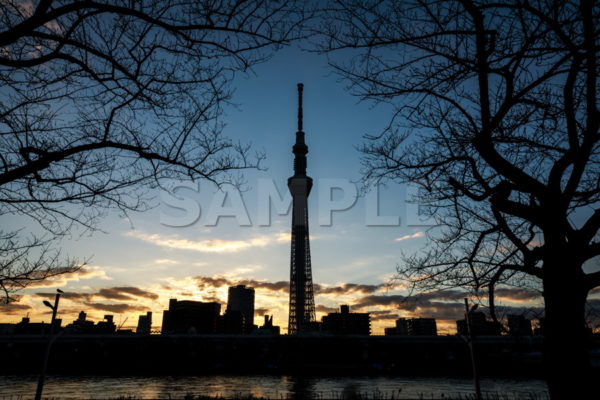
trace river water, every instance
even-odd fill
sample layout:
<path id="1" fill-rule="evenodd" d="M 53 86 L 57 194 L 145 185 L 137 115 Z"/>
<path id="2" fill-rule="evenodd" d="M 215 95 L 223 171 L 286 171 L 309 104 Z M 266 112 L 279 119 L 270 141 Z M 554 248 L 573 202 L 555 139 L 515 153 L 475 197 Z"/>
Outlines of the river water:
<path id="1" fill-rule="evenodd" d="M 48 376 L 44 390 L 44 398 L 59 400 L 106 399 L 122 397 L 132 397 L 136 399 L 181 399 L 187 395 L 201 395 L 226 398 L 238 395 L 251 395 L 273 399 L 342 399 L 360 396 L 371 398 L 375 395 L 378 399 L 411 399 L 416 398 L 435 399 L 464 396 L 473 393 L 472 380 L 457 378 L 374 377 L 308 377 L 300 378 L 285 376 L 247 376 L 213 375 L 209 376 L 137 377 L 133 376 L 121 377 L 95 376 Z M 547 399 L 545 382 L 538 380 L 482 379 L 482 390 L 493 398 L 512 399 Z M 34 398 L 37 376 L 0 376 L 0 400 L 28 400 Z"/>

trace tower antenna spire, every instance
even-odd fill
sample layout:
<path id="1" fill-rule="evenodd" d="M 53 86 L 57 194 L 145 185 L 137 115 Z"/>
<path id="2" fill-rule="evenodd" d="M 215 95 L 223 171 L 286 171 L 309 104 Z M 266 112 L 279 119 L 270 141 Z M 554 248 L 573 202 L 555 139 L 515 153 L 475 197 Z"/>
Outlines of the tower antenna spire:
<path id="1" fill-rule="evenodd" d="M 298 92 L 298 131 L 303 131 L 303 107 L 302 103 L 303 99 L 302 100 L 303 92 L 303 83 L 299 83 L 297 84 Z"/>

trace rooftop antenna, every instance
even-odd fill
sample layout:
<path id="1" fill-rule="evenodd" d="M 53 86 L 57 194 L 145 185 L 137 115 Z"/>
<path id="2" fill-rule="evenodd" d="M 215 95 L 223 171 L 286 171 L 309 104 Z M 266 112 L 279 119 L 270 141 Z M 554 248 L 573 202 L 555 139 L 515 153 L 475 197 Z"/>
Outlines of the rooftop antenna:
<path id="1" fill-rule="evenodd" d="M 117 330 L 123 329 L 122 328 L 127 321 L 128 319 L 128 317 L 124 317 L 126 318 L 120 322 L 117 328 Z M 120 317 L 120 321 L 121 321 L 122 317 L 121 315 Z"/>
<path id="2" fill-rule="evenodd" d="M 302 102 L 303 86 L 302 82 L 297 84 L 298 92 L 298 131 L 301 132 L 303 131 L 303 113 Z"/>

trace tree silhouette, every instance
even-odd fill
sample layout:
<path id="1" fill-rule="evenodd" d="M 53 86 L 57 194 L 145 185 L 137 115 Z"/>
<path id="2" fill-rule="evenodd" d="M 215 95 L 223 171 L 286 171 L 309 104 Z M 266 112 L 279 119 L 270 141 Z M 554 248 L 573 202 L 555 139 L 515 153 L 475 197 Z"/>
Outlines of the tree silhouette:
<path id="1" fill-rule="evenodd" d="M 49 242 L 71 232 L 74 226 L 94 230 L 98 219 L 107 209 L 143 210 L 148 208 L 147 185 L 159 185 L 162 178 L 206 179 L 219 184 L 234 181 L 240 170 L 257 167 L 262 155 L 250 153 L 249 147 L 222 136 L 222 124 L 219 118 L 231 94 L 230 83 L 235 74 L 267 59 L 272 51 L 296 38 L 299 26 L 306 18 L 300 1 L 275 2 L 259 0 L 235 1 L 108 0 L 94 1 L 42 0 L 38 2 L 7 0 L 0 3 L 0 94 L 0 215 L 29 216 L 47 232 L 25 240 L 23 230 L 0 232 L 0 285 L 8 292 L 27 284 L 29 278 L 73 270 L 77 263 L 53 256 L 23 265 L 23 252 L 27 248 L 31 257 L 48 256 Z"/>
<path id="2" fill-rule="evenodd" d="M 350 91 L 364 99 L 393 104 L 395 112 L 387 130 L 378 136 L 369 136 L 362 150 L 366 181 L 388 179 L 421 185 L 420 200 L 438 219 L 439 227 L 430 230 L 431 247 L 426 253 L 409 257 L 399 267 L 399 274 L 421 289 L 462 286 L 476 289 L 487 286 L 492 294 L 496 283 L 529 281 L 542 288 L 545 305 L 545 346 L 549 389 L 553 399 L 590 398 L 592 386 L 585 320 L 586 297 L 591 289 L 600 285 L 600 271 L 589 267 L 592 259 L 600 255 L 599 173 L 598 52 L 600 7 L 594 1 L 523 0 L 504 2 L 466 0 L 447 1 L 420 0 L 414 1 L 331 1 L 326 11 L 327 22 L 319 27 L 318 50 L 329 53 L 332 67 L 347 80 Z M 354 51 L 350 62 L 341 62 L 336 53 Z"/>

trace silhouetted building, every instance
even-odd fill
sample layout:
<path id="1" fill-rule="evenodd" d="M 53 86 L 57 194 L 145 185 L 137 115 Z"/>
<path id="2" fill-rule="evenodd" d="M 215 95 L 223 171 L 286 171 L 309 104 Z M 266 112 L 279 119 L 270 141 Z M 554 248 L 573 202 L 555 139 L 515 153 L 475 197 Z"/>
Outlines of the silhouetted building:
<path id="1" fill-rule="evenodd" d="M 116 326 L 113 320 L 113 316 L 111 315 L 104 315 L 104 321 L 101 321 L 96 324 L 95 329 L 96 333 L 104 334 L 108 334 L 115 333 L 116 331 Z"/>
<path id="2" fill-rule="evenodd" d="M 436 320 L 433 318 L 400 318 L 396 320 L 396 326 L 392 328 L 385 328 L 385 335 L 388 336 L 394 335 L 401 336 L 437 336 L 437 329 Z"/>
<path id="3" fill-rule="evenodd" d="M 179 301 L 176 299 L 170 299 L 169 305 L 169 309 L 163 312 L 163 316 L 162 333 L 203 334 L 210 334 L 217 333 L 219 325 L 220 304 L 211 302 L 209 303 L 194 301 Z"/>
<path id="4" fill-rule="evenodd" d="M 412 318 L 408 320 L 408 334 L 411 336 L 437 336 L 437 329 L 436 320 L 433 318 Z"/>
<path id="5" fill-rule="evenodd" d="M 149 334 L 151 333 L 152 323 L 152 312 L 148 311 L 145 315 L 140 315 L 138 318 L 138 322 L 136 332 L 138 334 Z"/>
<path id="6" fill-rule="evenodd" d="M 408 322 L 406 318 L 398 318 L 396 321 L 395 334 L 400 335 L 407 335 L 409 334 L 408 327 Z"/>
<path id="7" fill-rule="evenodd" d="M 116 326 L 114 323 L 112 315 L 105 315 L 103 320 L 94 325 L 94 321 L 87 320 L 87 315 L 84 311 L 80 311 L 77 319 L 65 327 L 66 333 L 71 334 L 110 334 L 116 332 Z M 31 323 L 29 317 L 23 317 L 19 323 L 15 324 L 0 324 L 0 331 L 5 325 L 6 333 L 23 334 L 49 334 L 50 330 L 51 324 L 43 322 L 37 323 Z M 59 333 L 62 328 L 62 319 L 55 318 L 52 333 Z"/>
<path id="8" fill-rule="evenodd" d="M 394 327 L 386 327 L 388 328 L 384 328 L 384 335 L 387 336 L 396 336 L 396 328 Z"/>
<path id="9" fill-rule="evenodd" d="M 369 313 L 350 313 L 349 306 L 347 305 L 341 305 L 339 313 L 330 313 L 326 316 L 322 317 L 322 331 L 326 333 L 339 334 L 347 334 L 370 335 L 370 317 Z"/>
<path id="10" fill-rule="evenodd" d="M 15 325 L 14 333 L 17 334 L 34 334 L 32 335 L 49 334 L 50 332 L 50 324 L 44 322 L 34 323 L 30 322 L 30 317 L 23 317 L 21 321 Z M 55 320 L 54 332 L 58 332 L 62 321 L 59 319 Z"/>
<path id="11" fill-rule="evenodd" d="M 316 322 L 310 250 L 307 200 L 311 190 L 313 182 L 306 172 L 308 147 L 305 143 L 302 122 L 302 95 L 303 85 L 298 83 L 298 129 L 296 133 L 296 141 L 293 147 L 294 159 L 294 175 L 288 179 L 288 187 L 293 199 L 293 207 L 291 239 L 290 292 L 288 334 L 297 334 L 313 330 L 318 326 Z"/>
<path id="12" fill-rule="evenodd" d="M 527 319 L 522 315 L 516 315 L 509 314 L 507 317 L 508 327 L 508 331 L 511 336 L 532 336 L 533 334 L 531 320 Z"/>
<path id="13" fill-rule="evenodd" d="M 228 293 L 227 312 L 240 312 L 242 315 L 244 320 L 243 322 L 244 328 L 242 333 L 249 333 L 253 331 L 254 327 L 254 309 L 255 293 L 253 288 L 247 287 L 244 285 L 239 285 L 237 286 L 229 287 Z"/>
<path id="14" fill-rule="evenodd" d="M 469 311 L 469 321 L 472 334 L 476 336 L 493 336 L 500 335 L 502 330 L 500 324 L 487 320 L 486 316 L 483 312 L 477 311 Z M 465 319 L 456 321 L 458 334 L 461 335 L 468 336 L 468 330 Z"/>
<path id="15" fill-rule="evenodd" d="M 273 323 L 273 316 L 265 315 L 264 316 L 264 320 L 263 325 L 258 328 L 256 332 L 262 334 L 266 334 L 279 335 L 280 333 L 280 327 L 278 326 L 274 326 Z"/>
<path id="16" fill-rule="evenodd" d="M 220 327 L 219 332 L 227 334 L 242 334 L 247 332 L 245 322 L 245 318 L 241 311 L 232 310 L 228 307 L 225 312 L 220 318 Z"/>
<path id="17" fill-rule="evenodd" d="M 83 310 L 79 314 L 77 319 L 67 326 L 69 332 L 77 334 L 78 333 L 94 333 L 95 330 L 93 321 L 87 320 L 87 315 Z"/>
<path id="18" fill-rule="evenodd" d="M 7 335 L 14 334 L 16 329 L 16 324 L 6 323 L 0 323 L 0 335 Z"/>

